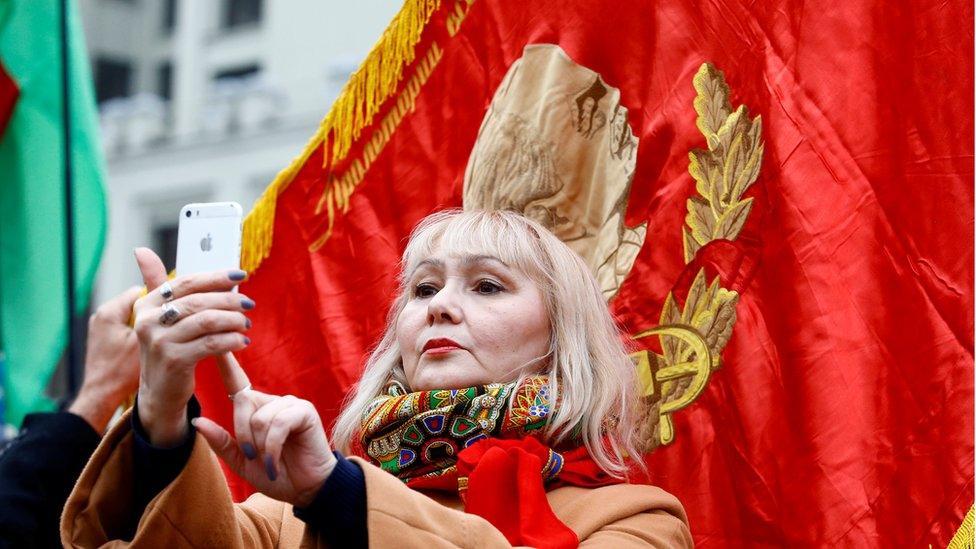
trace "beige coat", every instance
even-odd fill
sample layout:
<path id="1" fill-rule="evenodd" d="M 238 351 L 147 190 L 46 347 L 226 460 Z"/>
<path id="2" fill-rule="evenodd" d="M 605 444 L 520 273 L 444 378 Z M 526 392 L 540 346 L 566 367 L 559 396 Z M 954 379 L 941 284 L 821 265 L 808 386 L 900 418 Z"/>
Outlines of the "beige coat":
<path id="1" fill-rule="evenodd" d="M 85 468 L 65 506 L 61 526 L 62 541 L 66 547 L 125 546 L 177 548 L 182 547 L 326 547 L 325 543 L 306 529 L 305 523 L 293 516 L 291 506 L 256 493 L 242 504 L 234 504 L 215 456 L 199 433 L 187 466 L 169 486 L 150 502 L 139 522 L 137 533 L 131 543 L 117 539 L 132 502 L 132 438 L 128 413 L 107 434 Z M 656 487 L 624 484 L 595 488 L 562 487 L 547 492 L 549 502 L 557 517 L 578 534 L 582 547 L 692 547 L 685 511 L 675 497 Z M 462 512 L 459 498 L 440 493 L 427 494 L 408 488 L 397 478 L 358 458 L 352 458 L 362 467 L 366 480 L 368 537 L 371 547 L 423 548 L 458 547 L 510 547 L 503 535 L 482 517 Z"/>

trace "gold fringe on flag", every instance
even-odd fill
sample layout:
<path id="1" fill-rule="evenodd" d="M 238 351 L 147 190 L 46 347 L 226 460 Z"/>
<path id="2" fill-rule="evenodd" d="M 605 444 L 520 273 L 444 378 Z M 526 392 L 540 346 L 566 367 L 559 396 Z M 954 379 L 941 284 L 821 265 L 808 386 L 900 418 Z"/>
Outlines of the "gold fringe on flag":
<path id="1" fill-rule="evenodd" d="M 345 158 L 355 140 L 359 138 L 362 130 L 370 125 L 383 104 L 396 90 L 405 69 L 415 58 L 415 49 L 430 18 L 440 5 L 440 0 L 405 0 L 403 5 L 360 66 L 350 77 L 314 135 L 299 156 L 280 172 L 257 200 L 244 222 L 241 263 L 244 270 L 252 273 L 269 254 L 272 242 L 277 198 L 319 146 L 328 143 L 331 136 L 331 160 L 324 150 L 324 165 L 334 164 Z"/>
<path id="2" fill-rule="evenodd" d="M 321 248 L 331 235 L 336 217 L 339 212 L 346 213 L 351 205 L 349 200 L 355 189 L 361 182 L 375 159 L 383 149 L 406 114 L 413 111 L 416 99 L 421 89 L 442 56 L 442 50 L 436 43 L 432 43 L 428 51 L 416 66 L 411 77 L 398 96 L 396 101 L 378 124 L 372 134 L 365 142 L 362 156 L 353 160 L 345 173 L 329 181 L 325 187 L 314 211 L 317 216 L 325 209 L 328 217 L 328 223 L 324 231 L 309 246 L 309 251 L 314 252 Z"/>
<path id="3" fill-rule="evenodd" d="M 974 508 L 971 507 L 956 533 L 948 544 L 947 549 L 974 549 L 974 533 L 976 533 L 976 529 L 974 529 Z"/>

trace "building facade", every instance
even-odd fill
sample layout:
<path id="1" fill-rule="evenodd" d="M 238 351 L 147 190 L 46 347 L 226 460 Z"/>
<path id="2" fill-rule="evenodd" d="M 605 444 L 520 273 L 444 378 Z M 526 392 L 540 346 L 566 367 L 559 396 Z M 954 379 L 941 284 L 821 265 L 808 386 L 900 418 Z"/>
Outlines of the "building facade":
<path id="1" fill-rule="evenodd" d="M 266 186 L 304 147 L 344 83 L 400 7 L 399 0 L 362 0 L 341 2 L 334 0 L 79 0 L 99 104 L 103 146 L 107 163 L 107 192 L 109 203 L 109 231 L 93 298 L 96 304 L 141 281 L 131 253 L 134 247 L 149 246 L 158 251 L 169 269 L 174 266 L 179 207 L 189 202 L 236 201 L 247 211 Z"/>

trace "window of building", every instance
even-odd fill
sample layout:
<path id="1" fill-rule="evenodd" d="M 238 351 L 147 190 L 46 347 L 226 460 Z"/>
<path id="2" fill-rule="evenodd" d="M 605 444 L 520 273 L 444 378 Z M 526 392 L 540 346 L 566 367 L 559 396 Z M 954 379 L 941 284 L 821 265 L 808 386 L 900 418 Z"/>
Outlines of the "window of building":
<path id="1" fill-rule="evenodd" d="M 157 251 L 168 273 L 175 269 L 176 263 L 178 229 L 178 225 L 165 225 L 157 226 L 153 231 L 153 249 Z"/>
<path id="2" fill-rule="evenodd" d="M 227 68 L 216 72 L 214 76 L 214 80 L 231 79 L 241 78 L 247 76 L 255 75 L 260 71 L 260 67 L 256 64 L 250 64 Z"/>
<path id="3" fill-rule="evenodd" d="M 157 94 L 166 101 L 170 100 L 172 96 L 172 77 L 173 67 L 172 63 L 167 61 L 163 63 L 158 67 L 157 78 Z"/>
<path id="4" fill-rule="evenodd" d="M 131 83 L 133 70 L 131 63 L 123 60 L 102 57 L 97 59 L 95 64 L 96 92 L 97 101 L 100 103 L 113 98 L 126 97 L 131 94 Z"/>
<path id="5" fill-rule="evenodd" d="M 223 27 L 228 29 L 246 25 L 256 24 L 260 22 L 262 14 L 262 0 L 224 0 Z"/>
<path id="6" fill-rule="evenodd" d="M 171 33 L 175 27 L 176 19 L 176 0 L 165 0 L 163 8 L 163 16 L 162 20 L 163 24 L 163 29 L 167 34 Z"/>

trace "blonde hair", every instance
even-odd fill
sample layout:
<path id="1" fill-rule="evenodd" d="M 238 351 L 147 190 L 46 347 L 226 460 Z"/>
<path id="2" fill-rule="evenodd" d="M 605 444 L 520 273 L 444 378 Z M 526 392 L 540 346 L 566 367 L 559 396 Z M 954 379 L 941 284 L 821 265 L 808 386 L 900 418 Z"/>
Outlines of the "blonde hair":
<path id="1" fill-rule="evenodd" d="M 578 435 L 595 461 L 605 472 L 619 478 L 624 477 L 631 464 L 626 457 L 639 455 L 638 428 L 639 403 L 635 368 L 628 356 L 619 332 L 597 283 L 584 261 L 543 226 L 516 213 L 508 211 L 450 211 L 437 212 L 425 218 L 414 228 L 402 257 L 398 293 L 392 304 L 384 334 L 366 363 L 365 369 L 334 427 L 332 440 L 336 447 L 349 453 L 352 439 L 358 436 L 364 410 L 391 380 L 407 386 L 396 336 L 397 319 L 410 295 L 407 278 L 418 264 L 436 251 L 446 255 L 489 254 L 519 270 L 535 282 L 543 295 L 552 330 L 546 364 L 541 372 L 548 375 L 553 402 L 559 402 L 541 436 L 552 447 Z"/>

